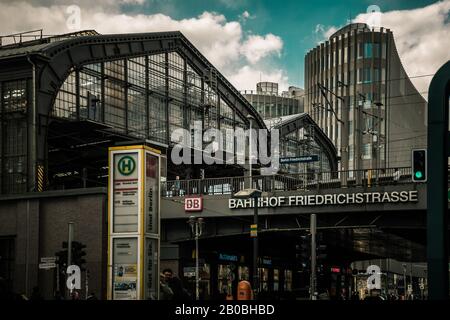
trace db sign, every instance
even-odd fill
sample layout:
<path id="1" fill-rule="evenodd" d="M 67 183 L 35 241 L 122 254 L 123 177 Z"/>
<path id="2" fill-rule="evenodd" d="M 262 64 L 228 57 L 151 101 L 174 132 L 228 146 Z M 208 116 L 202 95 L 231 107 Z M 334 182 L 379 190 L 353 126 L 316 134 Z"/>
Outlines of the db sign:
<path id="1" fill-rule="evenodd" d="M 202 211 L 203 209 L 203 201 L 202 197 L 190 197 L 185 199 L 184 205 L 186 213 L 187 212 L 193 212 Z"/>

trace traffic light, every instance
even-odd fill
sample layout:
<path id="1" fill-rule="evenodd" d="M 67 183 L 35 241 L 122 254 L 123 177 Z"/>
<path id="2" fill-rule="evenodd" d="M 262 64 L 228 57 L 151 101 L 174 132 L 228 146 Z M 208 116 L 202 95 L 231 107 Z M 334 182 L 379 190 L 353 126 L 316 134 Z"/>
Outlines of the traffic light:
<path id="1" fill-rule="evenodd" d="M 79 266 L 81 271 L 85 271 L 84 265 L 86 261 L 83 257 L 87 254 L 84 250 L 87 246 L 77 241 L 73 241 L 72 244 L 72 260 L 73 264 Z"/>
<path id="2" fill-rule="evenodd" d="M 72 258 L 71 264 L 78 265 L 83 272 L 85 270 L 84 265 L 86 261 L 83 257 L 87 254 L 84 250 L 87 246 L 77 241 L 72 241 L 72 255 L 71 260 Z M 68 243 L 69 242 L 65 241 L 62 243 L 63 250 L 55 254 L 59 257 L 58 261 L 62 261 L 60 263 L 60 267 L 67 267 L 67 263 L 68 255 L 67 257 L 68 247 Z"/>
<path id="3" fill-rule="evenodd" d="M 310 269 L 311 246 L 311 238 L 309 234 L 304 235 L 300 236 L 300 243 L 296 245 L 296 261 L 301 271 L 306 271 Z"/>
<path id="4" fill-rule="evenodd" d="M 412 170 L 413 168 L 412 176 L 412 180 L 415 182 L 426 182 L 427 180 L 427 153 L 426 149 L 418 149 L 416 150 L 412 150 Z"/>

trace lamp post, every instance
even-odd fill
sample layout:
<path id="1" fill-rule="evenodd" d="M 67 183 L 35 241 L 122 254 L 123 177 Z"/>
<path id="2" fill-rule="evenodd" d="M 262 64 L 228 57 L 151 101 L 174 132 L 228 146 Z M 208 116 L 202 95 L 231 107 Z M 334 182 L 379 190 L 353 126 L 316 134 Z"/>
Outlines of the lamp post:
<path id="1" fill-rule="evenodd" d="M 403 270 L 404 282 L 404 297 L 406 301 L 407 293 L 406 295 L 407 289 L 407 282 L 406 275 L 407 265 L 405 264 L 401 265 L 403 266 Z"/>
<path id="2" fill-rule="evenodd" d="M 202 230 L 204 223 L 204 219 L 200 217 L 198 219 L 194 216 L 190 216 L 189 220 L 188 222 L 191 228 L 192 234 L 194 235 L 195 239 L 195 247 L 196 247 L 195 251 L 196 269 L 195 267 L 196 279 L 196 299 L 198 302 L 199 298 L 199 249 L 198 240 L 199 238 L 202 234 Z"/>
<path id="3" fill-rule="evenodd" d="M 249 188 L 252 188 L 252 161 L 253 157 L 252 142 L 253 137 L 252 134 L 252 122 L 256 119 L 251 115 L 250 114 L 246 117 L 249 121 L 249 146 L 248 150 L 249 154 L 248 158 L 249 160 Z"/>
<path id="4" fill-rule="evenodd" d="M 256 299 L 257 293 L 259 288 L 258 261 L 258 203 L 258 199 L 262 193 L 260 190 L 254 189 L 244 189 L 234 194 L 234 197 L 240 199 L 254 199 L 254 216 L 252 229 L 257 232 L 253 233 L 251 230 L 251 237 L 253 237 L 253 283 L 254 299 Z"/>

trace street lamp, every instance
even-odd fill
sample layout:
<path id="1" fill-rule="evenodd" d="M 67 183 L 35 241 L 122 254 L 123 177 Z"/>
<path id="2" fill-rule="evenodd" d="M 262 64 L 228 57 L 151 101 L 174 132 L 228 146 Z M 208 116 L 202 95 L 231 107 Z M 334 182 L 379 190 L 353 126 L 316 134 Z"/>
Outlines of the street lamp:
<path id="1" fill-rule="evenodd" d="M 407 293 L 406 295 L 407 289 L 407 281 L 406 277 L 407 265 L 405 264 L 401 265 L 403 266 L 403 270 L 404 284 L 404 297 L 406 301 L 407 298 Z"/>
<path id="2" fill-rule="evenodd" d="M 252 136 L 252 122 L 256 119 L 251 115 L 250 114 L 246 117 L 249 121 L 249 146 L 248 150 L 249 154 L 248 158 L 249 162 L 249 188 L 252 188 L 252 161 L 253 157 L 252 142 L 253 137 Z"/>
<path id="3" fill-rule="evenodd" d="M 254 296 L 256 300 L 256 295 L 259 285 L 259 279 L 257 262 L 258 256 L 258 238 L 257 234 L 258 230 L 258 203 L 257 198 L 261 197 L 262 191 L 255 189 L 245 189 L 238 192 L 234 194 L 234 198 L 241 199 L 249 199 L 254 198 L 254 212 L 253 229 L 257 232 L 253 236 L 251 231 L 251 235 L 253 238 L 253 284 Z"/>
<path id="4" fill-rule="evenodd" d="M 198 240 L 199 238 L 202 234 L 202 230 L 204 223 L 204 219 L 200 217 L 198 219 L 194 216 L 190 216 L 188 222 L 191 228 L 192 234 L 193 234 L 195 238 L 195 242 L 196 250 L 195 248 L 196 269 L 196 299 L 198 302 L 199 298 L 199 249 Z"/>

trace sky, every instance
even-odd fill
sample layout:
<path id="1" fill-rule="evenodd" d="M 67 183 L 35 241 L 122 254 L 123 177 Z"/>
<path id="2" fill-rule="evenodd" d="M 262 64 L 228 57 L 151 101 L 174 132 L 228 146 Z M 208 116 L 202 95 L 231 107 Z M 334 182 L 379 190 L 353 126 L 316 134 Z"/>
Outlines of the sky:
<path id="1" fill-rule="evenodd" d="M 450 59 L 450 0 L 433 1 L 421 0 L 352 0 L 340 1 L 322 0 L 310 1 L 288 0 L 281 1 L 267 0 L 96 0 L 0 0 L 0 33 L 4 35 L 28 30 L 44 28 L 44 34 L 57 34 L 87 29 L 94 29 L 103 34 L 116 33 L 168 31 L 180 30 L 239 90 L 254 90 L 259 80 L 279 82 L 281 91 L 291 85 L 304 87 L 304 57 L 307 52 L 326 39 L 335 31 L 349 22 L 365 22 L 372 25 L 390 28 L 393 32 L 403 65 L 419 91 L 426 95 L 431 77 L 441 65 Z M 373 13 L 371 8 L 375 8 L 380 13 Z"/>

